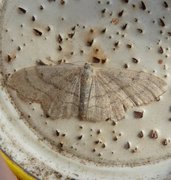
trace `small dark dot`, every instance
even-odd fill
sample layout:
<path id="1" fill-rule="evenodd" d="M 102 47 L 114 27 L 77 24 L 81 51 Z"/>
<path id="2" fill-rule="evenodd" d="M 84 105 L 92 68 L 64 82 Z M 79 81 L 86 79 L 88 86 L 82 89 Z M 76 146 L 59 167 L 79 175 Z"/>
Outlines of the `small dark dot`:
<path id="1" fill-rule="evenodd" d="M 62 51 L 62 48 L 60 44 L 58 47 L 58 51 Z"/>
<path id="2" fill-rule="evenodd" d="M 101 30 L 101 33 L 105 33 L 106 32 L 106 28 L 105 28 Z"/>
<path id="3" fill-rule="evenodd" d="M 36 20 L 35 16 L 31 16 L 33 17 L 31 18 L 33 22 Z"/>
<path id="4" fill-rule="evenodd" d="M 132 48 L 132 45 L 131 44 L 127 44 L 126 46 L 128 49 Z"/>
<path id="5" fill-rule="evenodd" d="M 146 6 L 144 2 L 142 1 L 141 0 L 140 9 L 145 10 L 146 10 Z"/>
<path id="6" fill-rule="evenodd" d="M 140 28 L 139 28 L 136 30 L 140 33 L 143 33 L 143 30 Z"/>
<path id="7" fill-rule="evenodd" d="M 140 61 L 139 60 L 135 58 L 132 58 L 132 62 L 136 64 Z"/>
<path id="8" fill-rule="evenodd" d="M 46 30 L 49 32 L 51 30 L 50 26 L 47 26 Z"/>
<path id="9" fill-rule="evenodd" d="M 106 9 L 102 9 L 101 12 L 103 15 L 106 11 Z"/>
<path id="10" fill-rule="evenodd" d="M 24 8 L 20 7 L 18 7 L 19 13 L 22 14 L 26 14 L 26 10 Z"/>
<path id="11" fill-rule="evenodd" d="M 86 44 L 87 46 L 91 47 L 94 41 L 93 38 L 92 40 L 88 40 Z"/>
<path id="12" fill-rule="evenodd" d="M 116 136 L 112 139 L 115 141 L 119 140 L 118 139 Z"/>
<path id="13" fill-rule="evenodd" d="M 126 29 L 128 24 L 127 23 L 125 24 L 120 28 L 123 30 L 125 30 Z"/>
<path id="14" fill-rule="evenodd" d="M 58 135 L 59 137 L 60 133 L 57 129 L 55 132 L 57 137 Z"/>
<path id="15" fill-rule="evenodd" d="M 37 36 L 42 36 L 43 33 L 39 30 L 37 29 L 33 29 L 34 34 Z"/>
<path id="16" fill-rule="evenodd" d="M 127 3 L 130 1 L 128 0 L 122 0 L 122 2 Z"/>
<path id="17" fill-rule="evenodd" d="M 163 54 L 164 52 L 163 48 L 160 46 L 158 49 L 158 53 Z"/>
<path id="18" fill-rule="evenodd" d="M 165 23 L 163 19 L 159 18 L 158 24 L 162 27 L 166 26 L 165 25 Z"/>
<path id="19" fill-rule="evenodd" d="M 138 22 L 138 19 L 136 18 L 134 18 L 134 22 Z"/>
<path id="20" fill-rule="evenodd" d="M 17 48 L 18 51 L 21 51 L 21 47 L 19 45 Z"/>
<path id="21" fill-rule="evenodd" d="M 79 140 L 81 140 L 83 136 L 81 135 L 76 138 Z"/>
<path id="22" fill-rule="evenodd" d="M 163 4 L 164 7 L 167 8 L 168 8 L 168 5 L 166 1 L 164 1 Z"/>
<path id="23" fill-rule="evenodd" d="M 122 17 L 124 12 L 124 10 L 123 10 L 118 13 L 118 17 Z"/>
<path id="24" fill-rule="evenodd" d="M 123 67 L 126 69 L 128 69 L 128 64 L 124 64 Z"/>
<path id="25" fill-rule="evenodd" d="M 117 47 L 119 46 L 119 41 L 118 41 L 114 43 L 114 46 Z"/>
<path id="26" fill-rule="evenodd" d="M 127 142 L 124 146 L 125 149 L 130 149 L 131 146 L 129 142 Z"/>
<path id="27" fill-rule="evenodd" d="M 65 1 L 64 0 L 60 0 L 60 4 L 63 5 L 65 4 Z"/>
<path id="28" fill-rule="evenodd" d="M 43 5 L 40 5 L 39 9 L 42 10 L 44 9 Z"/>

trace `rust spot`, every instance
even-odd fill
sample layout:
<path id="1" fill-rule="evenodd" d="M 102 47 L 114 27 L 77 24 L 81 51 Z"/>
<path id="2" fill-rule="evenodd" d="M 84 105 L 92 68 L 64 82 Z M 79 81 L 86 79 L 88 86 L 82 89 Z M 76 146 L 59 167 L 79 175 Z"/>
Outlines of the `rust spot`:
<path id="1" fill-rule="evenodd" d="M 163 62 L 163 60 L 161 58 L 159 61 L 158 59 L 158 64 L 162 64 Z"/>
<path id="2" fill-rule="evenodd" d="M 144 132 L 142 131 L 141 130 L 138 134 L 139 139 L 140 138 L 143 138 L 144 136 Z"/>
<path id="3" fill-rule="evenodd" d="M 130 142 L 127 142 L 124 146 L 125 149 L 130 149 L 131 145 L 130 146 Z"/>
<path id="4" fill-rule="evenodd" d="M 112 18 L 111 22 L 112 24 L 117 25 L 119 23 L 119 19 L 117 18 Z"/>
<path id="5" fill-rule="evenodd" d="M 157 139 L 158 138 L 158 134 L 156 130 L 151 130 L 149 134 L 149 137 L 152 139 Z"/>
<path id="6" fill-rule="evenodd" d="M 134 116 L 136 119 L 140 119 L 144 117 L 143 116 L 144 112 L 143 111 L 139 112 L 141 111 L 134 111 Z"/>
<path id="7" fill-rule="evenodd" d="M 158 53 L 163 54 L 164 52 L 163 47 L 160 46 L 158 49 Z"/>

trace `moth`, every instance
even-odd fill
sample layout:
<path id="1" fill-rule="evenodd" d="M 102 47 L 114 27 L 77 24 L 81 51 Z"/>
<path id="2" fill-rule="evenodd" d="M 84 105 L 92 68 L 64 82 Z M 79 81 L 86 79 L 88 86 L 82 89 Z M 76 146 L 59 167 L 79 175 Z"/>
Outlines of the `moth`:
<path id="1" fill-rule="evenodd" d="M 132 107 L 145 105 L 157 100 L 166 90 L 166 82 L 162 79 L 156 76 L 146 72 L 111 68 L 101 68 L 95 67 L 91 64 L 85 63 L 83 66 L 66 63 L 65 64 L 50 66 L 47 65 L 43 66 L 35 66 L 19 70 L 10 76 L 7 82 L 7 87 L 16 91 L 18 97 L 22 99 L 25 102 L 35 102 L 40 104 L 45 115 L 52 119 L 67 118 L 75 117 L 81 120 L 85 121 L 100 122 L 110 118 L 117 121 L 123 119 L 127 110 Z"/>

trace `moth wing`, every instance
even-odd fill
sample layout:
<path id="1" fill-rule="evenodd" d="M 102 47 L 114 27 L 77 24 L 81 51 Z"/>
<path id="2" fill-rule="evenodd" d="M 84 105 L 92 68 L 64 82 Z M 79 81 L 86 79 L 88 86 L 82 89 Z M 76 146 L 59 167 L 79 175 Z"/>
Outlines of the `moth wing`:
<path id="1" fill-rule="evenodd" d="M 154 101 L 158 100 L 159 96 L 165 92 L 165 88 L 166 84 L 164 80 L 151 74 L 142 71 L 138 72 L 137 71 L 121 70 L 114 69 L 110 70 L 106 69 L 107 70 L 101 70 L 97 71 L 95 80 L 94 84 L 94 88 L 92 88 L 90 95 L 90 100 L 87 115 L 90 119 L 94 119 L 97 121 L 101 121 L 107 119 L 105 118 L 110 118 L 118 120 L 124 118 L 126 110 L 134 106 L 139 106 L 147 104 Z"/>
<path id="2" fill-rule="evenodd" d="M 23 99 L 24 101 L 28 101 L 40 103 L 45 114 L 49 116 L 53 119 L 69 117 L 72 115 L 78 115 L 78 111 L 80 87 L 80 78 L 81 68 L 70 64 L 64 64 L 66 65 L 52 66 L 37 66 L 23 69 L 18 71 L 12 75 L 9 79 L 7 83 L 8 86 L 16 91 L 19 97 Z"/>

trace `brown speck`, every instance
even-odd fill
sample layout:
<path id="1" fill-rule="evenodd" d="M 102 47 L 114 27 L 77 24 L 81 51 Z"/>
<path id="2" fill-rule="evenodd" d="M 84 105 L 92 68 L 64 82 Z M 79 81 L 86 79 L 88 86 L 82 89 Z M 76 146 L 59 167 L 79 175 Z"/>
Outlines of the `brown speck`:
<path id="1" fill-rule="evenodd" d="M 67 35 L 69 36 L 68 37 L 72 39 L 75 33 L 71 33 Z"/>
<path id="2" fill-rule="evenodd" d="M 164 27 L 165 25 L 165 23 L 163 19 L 159 18 L 159 21 L 158 22 L 160 26 Z"/>
<path id="3" fill-rule="evenodd" d="M 158 49 L 158 53 L 163 54 L 164 52 L 163 48 L 160 46 Z"/>
<path id="4" fill-rule="evenodd" d="M 96 152 L 96 149 L 92 149 L 92 152 Z"/>
<path id="5" fill-rule="evenodd" d="M 132 46 L 131 44 L 127 44 L 126 46 L 129 50 L 130 48 L 131 50 Z"/>
<path id="6" fill-rule="evenodd" d="M 94 33 L 94 30 L 92 28 L 88 31 L 91 33 Z"/>
<path id="7" fill-rule="evenodd" d="M 118 41 L 114 43 L 114 46 L 117 47 L 119 46 L 119 41 Z"/>
<path id="8" fill-rule="evenodd" d="M 130 1 L 128 0 L 122 0 L 123 3 L 128 3 Z"/>
<path id="9" fill-rule="evenodd" d="M 34 28 L 33 31 L 36 36 L 42 36 L 42 32 L 39 30 Z"/>
<path id="10" fill-rule="evenodd" d="M 123 66 L 126 70 L 128 68 L 128 64 L 125 63 Z"/>
<path id="11" fill-rule="evenodd" d="M 7 55 L 6 60 L 9 64 L 12 60 L 13 58 L 11 55 Z"/>
<path id="12" fill-rule="evenodd" d="M 34 22 L 36 20 L 35 16 L 32 16 L 31 20 Z"/>
<path id="13" fill-rule="evenodd" d="M 170 140 L 166 139 L 165 138 L 162 142 L 163 145 L 165 146 L 169 145 L 167 144 L 170 143 Z"/>
<path id="14" fill-rule="evenodd" d="M 99 140 L 97 140 L 93 142 L 96 144 L 99 144 Z"/>
<path id="15" fill-rule="evenodd" d="M 97 133 L 98 136 L 101 132 L 100 130 L 97 130 L 96 134 Z"/>
<path id="16" fill-rule="evenodd" d="M 37 62 L 36 60 L 36 65 L 43 66 L 48 64 L 45 64 L 42 60 L 38 60 Z"/>
<path id="17" fill-rule="evenodd" d="M 122 17 L 124 12 L 124 10 L 123 10 L 118 13 L 118 17 Z"/>
<path id="18" fill-rule="evenodd" d="M 105 28 L 101 30 L 101 32 L 103 35 L 106 31 L 106 28 Z"/>
<path id="19" fill-rule="evenodd" d="M 167 8 L 168 8 L 168 5 L 166 1 L 164 1 L 163 4 L 164 7 Z"/>
<path id="20" fill-rule="evenodd" d="M 130 149 L 131 145 L 130 146 L 130 142 L 127 142 L 124 146 L 125 149 Z"/>
<path id="21" fill-rule="evenodd" d="M 137 119 L 143 118 L 144 111 L 143 113 L 143 111 L 139 112 L 141 111 L 134 111 L 134 117 Z"/>
<path id="22" fill-rule="evenodd" d="M 140 61 L 139 60 L 135 58 L 132 58 L 132 62 L 136 64 Z"/>
<path id="23" fill-rule="evenodd" d="M 81 135 L 76 138 L 79 140 L 81 140 L 83 136 Z"/>
<path id="24" fill-rule="evenodd" d="M 158 59 L 158 64 L 162 64 L 163 62 L 163 60 L 161 58 L 159 61 Z"/>
<path id="25" fill-rule="evenodd" d="M 119 140 L 118 139 L 116 136 L 112 139 L 115 141 Z"/>
<path id="26" fill-rule="evenodd" d="M 117 25 L 119 23 L 119 19 L 117 18 L 112 18 L 111 22 L 112 24 Z"/>
<path id="27" fill-rule="evenodd" d="M 101 147 L 104 148 L 107 146 L 103 143 Z"/>
<path id="28" fill-rule="evenodd" d="M 49 32 L 51 30 L 50 26 L 47 26 L 46 30 Z"/>
<path id="29" fill-rule="evenodd" d="M 60 44 L 58 47 L 58 51 L 62 51 L 62 48 Z"/>
<path id="30" fill-rule="evenodd" d="M 60 34 L 57 36 L 57 40 L 60 45 L 63 41 L 62 36 Z"/>
<path id="31" fill-rule="evenodd" d="M 106 11 L 106 9 L 102 9 L 101 12 L 103 15 Z"/>
<path id="32" fill-rule="evenodd" d="M 106 63 L 107 59 L 101 59 L 101 63 L 104 64 Z"/>
<path id="33" fill-rule="evenodd" d="M 141 0 L 140 9 L 145 10 L 146 10 L 146 6 L 144 2 L 142 1 Z"/>
<path id="34" fill-rule="evenodd" d="M 61 148 L 59 149 L 63 148 L 63 143 L 61 141 L 58 145 L 58 148 Z"/>
<path id="35" fill-rule="evenodd" d="M 139 139 L 140 138 L 143 138 L 144 136 L 144 132 L 142 131 L 141 130 L 138 134 Z"/>
<path id="36" fill-rule="evenodd" d="M 18 51 L 21 51 L 21 47 L 19 45 L 17 48 Z"/>
<path id="37" fill-rule="evenodd" d="M 26 10 L 24 8 L 20 7 L 18 7 L 19 13 L 22 14 L 26 14 Z"/>
<path id="38" fill-rule="evenodd" d="M 57 129 L 55 132 L 56 136 L 59 136 L 60 134 L 60 133 Z"/>
<path id="39" fill-rule="evenodd" d="M 64 0 L 60 0 L 60 4 L 63 5 L 65 4 L 65 1 Z"/>
<path id="40" fill-rule="evenodd" d="M 171 36 L 171 32 L 167 32 L 168 35 Z"/>
<path id="41" fill-rule="evenodd" d="M 92 62 L 95 63 L 100 63 L 100 59 L 99 58 L 94 56 L 92 59 Z"/>
<path id="42" fill-rule="evenodd" d="M 88 40 L 86 43 L 87 46 L 91 47 L 94 41 L 93 38 L 92 40 Z"/>
<path id="43" fill-rule="evenodd" d="M 130 151 L 133 153 L 136 153 L 138 150 L 138 148 L 136 147 Z"/>
<path id="44" fill-rule="evenodd" d="M 43 5 L 40 5 L 39 9 L 40 7 L 40 10 L 42 10 L 44 9 Z"/>
<path id="45" fill-rule="evenodd" d="M 158 134 L 156 130 L 151 130 L 149 134 L 149 137 L 153 139 L 157 139 L 158 138 Z"/>
<path id="46" fill-rule="evenodd" d="M 101 156 L 103 155 L 100 153 L 98 153 L 99 158 Z"/>
<path id="47" fill-rule="evenodd" d="M 140 28 L 139 28 L 136 30 L 140 33 L 143 33 L 143 30 Z"/>
<path id="48" fill-rule="evenodd" d="M 82 50 L 80 50 L 80 54 L 83 54 L 85 52 Z"/>
<path id="49" fill-rule="evenodd" d="M 120 28 L 123 30 L 125 30 L 127 27 L 127 23 L 125 24 Z"/>
<path id="50" fill-rule="evenodd" d="M 112 126 L 116 126 L 117 123 L 114 121 L 112 121 Z"/>

